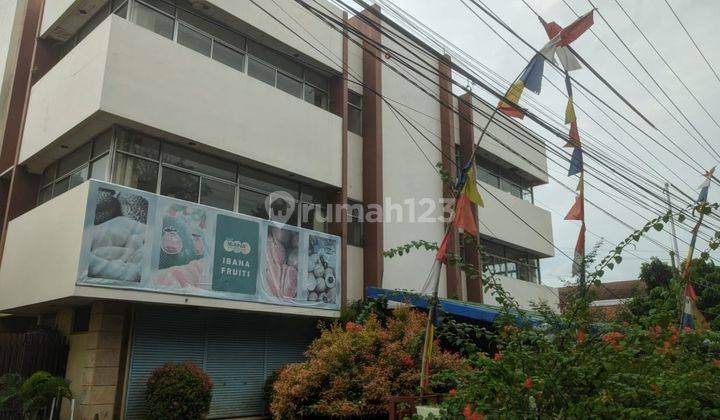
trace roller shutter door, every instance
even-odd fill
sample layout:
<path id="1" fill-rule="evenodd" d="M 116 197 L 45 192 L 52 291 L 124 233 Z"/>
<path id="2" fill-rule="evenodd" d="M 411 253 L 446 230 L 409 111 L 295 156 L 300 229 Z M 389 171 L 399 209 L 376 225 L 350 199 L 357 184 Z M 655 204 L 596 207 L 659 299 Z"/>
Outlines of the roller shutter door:
<path id="1" fill-rule="evenodd" d="M 214 381 L 213 396 L 209 418 L 219 418 L 262 415 L 264 411 L 263 388 L 265 381 L 273 371 L 289 363 L 303 361 L 303 353 L 316 334 L 317 320 L 303 317 L 285 317 L 234 312 L 224 312 L 187 308 L 178 308 L 155 306 L 139 306 L 135 312 L 126 402 L 126 419 L 142 419 L 146 382 L 152 371 L 168 361 L 179 362 L 190 360 L 205 370 Z"/>

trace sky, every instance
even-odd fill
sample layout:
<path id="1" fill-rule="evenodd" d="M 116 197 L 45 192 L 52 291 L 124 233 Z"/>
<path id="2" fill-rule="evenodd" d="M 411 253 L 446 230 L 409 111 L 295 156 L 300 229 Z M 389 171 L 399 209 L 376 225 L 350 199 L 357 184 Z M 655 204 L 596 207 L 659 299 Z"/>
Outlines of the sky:
<path id="1" fill-rule="evenodd" d="M 652 128 L 638 117 L 586 68 L 576 71 L 571 75 L 655 139 L 657 143 L 612 113 L 609 119 L 595 107 L 596 101 L 574 94 L 579 128 L 590 135 L 581 134 L 582 142 L 624 160 L 626 165 L 652 178 L 655 186 L 639 179 L 635 181 L 660 195 L 661 176 L 692 197 L 697 197 L 697 188 L 703 179 L 699 167 L 710 168 L 718 163 L 711 153 L 706 152 L 634 78 L 633 73 L 695 137 L 703 142 L 613 34 L 609 25 L 615 30 L 666 93 L 716 151 L 720 149 L 720 99 L 720 83 L 694 47 L 664 0 L 591 0 L 610 25 L 596 14 L 592 33 L 587 32 L 572 45 L 598 72 L 650 120 L 658 130 Z M 386 0 L 401 8 L 504 78 L 513 80 L 522 69 L 531 55 L 531 50 L 499 25 L 494 25 L 498 32 L 526 57 L 521 58 L 458 0 Z M 552 286 L 561 286 L 571 279 L 571 257 L 579 229 L 579 222 L 562 220 L 574 201 L 574 195 L 552 179 L 549 184 L 535 188 L 535 203 L 551 212 L 556 256 L 541 260 L 542 283 Z M 717 18 L 720 14 L 720 0 L 668 0 L 716 72 L 720 73 L 720 49 L 716 45 Z M 594 177 L 592 170 L 585 180 L 601 189 L 586 185 L 586 198 L 636 229 L 666 210 L 644 198 L 638 197 L 653 210 L 646 209 L 635 202 L 617 198 L 617 193 L 603 194 L 608 188 Z M 672 242 L 669 228 L 661 232 L 654 231 L 623 255 L 623 263 L 604 275 L 604 282 L 637 278 L 641 264 L 653 256 L 668 261 Z M 520 0 L 483 0 L 486 5 L 525 39 L 538 49 L 548 40 L 534 13 Z M 588 203 L 586 207 L 587 249 L 600 244 L 598 258 L 602 258 L 633 231 Z M 526 0 L 528 4 L 548 21 L 557 21 L 562 27 L 576 19 L 568 4 L 582 15 L 592 8 L 588 0 Z M 545 81 L 540 96 L 525 90 L 521 104 L 527 106 L 531 99 L 549 107 L 557 118 L 564 117 L 566 99 Z M 710 114 L 711 119 L 661 60 L 617 4 L 622 5 L 648 39 Z M 567 177 L 567 163 L 548 162 L 549 174 L 574 189 L 578 178 Z M 687 253 L 690 236 L 688 227 L 678 227 L 679 254 L 684 257 Z M 557 145 L 565 143 L 526 119 L 522 123 Z M 559 86 L 563 86 L 563 76 L 546 66 L 545 74 Z M 688 161 L 676 145 L 693 157 L 692 166 L 682 162 L 658 143 Z M 720 201 L 719 185 L 711 185 L 709 202 Z M 599 41 L 598 36 L 631 71 L 626 70 Z M 472 91 L 488 99 L 492 98 L 478 86 Z M 631 181 L 604 177 L 612 185 Z M 699 240 L 696 249 L 707 250 L 707 242 Z M 675 199 L 675 205 L 685 207 L 691 204 L 687 198 L 683 203 Z M 600 165 L 586 156 L 586 167 Z M 589 113 L 598 123 L 593 122 L 579 107 Z M 712 235 L 715 231 L 707 226 L 704 230 Z M 488 22 L 492 21 L 476 9 Z"/>

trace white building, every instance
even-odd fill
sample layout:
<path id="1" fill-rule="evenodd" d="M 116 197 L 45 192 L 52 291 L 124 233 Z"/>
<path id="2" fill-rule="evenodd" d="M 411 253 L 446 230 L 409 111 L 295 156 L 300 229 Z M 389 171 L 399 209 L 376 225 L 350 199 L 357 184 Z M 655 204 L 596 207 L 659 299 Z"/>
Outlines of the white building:
<path id="1" fill-rule="evenodd" d="M 450 67 L 380 21 L 372 9 L 351 18 L 324 0 L 310 5 L 351 28 L 345 36 L 294 1 L 286 0 L 13 0 L 0 3 L 1 116 L 0 185 L 3 212 L 0 311 L 13 317 L 38 316 L 67 334 L 70 347 L 66 376 L 71 379 L 80 418 L 141 418 L 145 382 L 150 372 L 167 361 L 192 360 L 209 372 L 215 382 L 211 418 L 262 415 L 262 384 L 274 369 L 300 359 L 318 318 L 337 318 L 341 306 L 362 297 L 367 287 L 419 290 L 427 277 L 434 253 L 418 251 L 400 258 L 385 259 L 381 251 L 419 239 L 438 242 L 445 232 L 437 199 L 447 194 L 433 164 L 447 156 L 466 162 L 491 107 L 470 97 L 450 95 Z M 553 255 L 550 213 L 533 204 L 532 188 L 548 182 L 544 143 L 515 122 L 500 118 L 477 150 L 485 206 L 478 214 L 486 261 L 523 307 L 540 300 L 557 307 L 556 291 L 541 284 L 538 259 Z M 330 222 L 293 215 L 284 227 L 266 221 L 265 199 L 280 190 L 311 215 L 330 204 L 385 204 L 385 216 L 394 215 L 387 201 L 404 206 L 403 219 L 359 223 L 355 211 Z M 442 296 L 493 304 L 494 297 L 482 294 L 481 282 L 451 270 L 443 274 Z M 430 65 L 417 75 L 405 60 L 413 51 Z M 411 220 L 410 207 L 418 218 L 429 208 L 433 222 Z M 479 264 L 478 253 L 466 249 L 468 261 Z M 443 167 L 453 174 L 456 163 L 446 157 Z"/>

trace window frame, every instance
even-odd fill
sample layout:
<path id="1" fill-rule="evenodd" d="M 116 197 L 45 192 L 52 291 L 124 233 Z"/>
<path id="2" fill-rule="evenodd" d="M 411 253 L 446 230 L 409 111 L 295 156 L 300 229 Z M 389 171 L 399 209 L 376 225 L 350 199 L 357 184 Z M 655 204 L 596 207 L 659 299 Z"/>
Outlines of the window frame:
<path id="1" fill-rule="evenodd" d="M 348 131 L 363 137 L 363 114 L 364 96 L 353 91 L 348 88 L 348 99 L 347 103 L 348 107 L 353 109 L 359 112 L 360 123 L 358 132 L 350 129 L 350 125 L 348 121 Z M 351 102 L 350 97 L 352 95 L 356 95 L 359 99 L 359 106 Z M 350 114 L 348 111 L 348 120 Z"/>

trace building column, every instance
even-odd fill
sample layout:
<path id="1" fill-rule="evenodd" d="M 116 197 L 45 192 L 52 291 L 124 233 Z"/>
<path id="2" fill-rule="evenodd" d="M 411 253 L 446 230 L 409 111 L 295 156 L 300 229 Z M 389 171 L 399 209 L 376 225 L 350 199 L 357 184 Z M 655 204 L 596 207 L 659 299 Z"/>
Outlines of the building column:
<path id="1" fill-rule="evenodd" d="M 84 364 L 81 377 L 80 394 L 75 396 L 76 402 L 75 418 L 82 420 L 107 420 L 119 417 L 121 401 L 125 359 L 126 354 L 124 350 L 129 323 L 130 305 L 126 303 L 116 302 L 100 302 L 92 305 L 89 329 L 87 333 Z"/>
<path id="2" fill-rule="evenodd" d="M 475 146 L 473 112 L 472 104 L 473 98 L 470 93 L 466 93 L 459 98 L 458 103 L 459 119 L 460 153 L 460 161 L 464 163 L 468 161 L 472 156 Z M 466 263 L 471 265 L 476 268 L 478 275 L 474 278 L 466 278 L 467 297 L 467 301 L 482 303 L 483 299 L 482 266 L 479 251 L 473 242 L 465 244 L 464 255 L 464 259 Z M 472 205 L 471 208 L 476 221 L 478 219 L 478 209 L 476 205 Z"/>
<path id="3" fill-rule="evenodd" d="M 439 61 L 439 88 L 441 135 L 442 168 L 452 182 L 457 178 L 457 171 L 455 159 L 454 119 L 453 108 L 452 79 L 451 58 L 448 54 Z M 462 299 L 460 268 L 456 266 L 446 265 L 446 276 L 447 298 Z M 444 225 L 451 235 L 449 250 L 453 255 L 459 255 L 459 237 L 457 228 L 449 221 Z M 454 192 L 452 186 L 442 180 L 443 196 L 446 199 L 454 199 Z"/>
<path id="4" fill-rule="evenodd" d="M 381 42 L 379 10 L 378 6 L 374 5 L 376 12 L 364 10 L 361 14 L 371 21 L 371 25 L 356 16 L 350 19 L 349 23 L 368 38 L 362 40 L 363 50 L 363 157 L 363 199 L 366 209 L 370 206 L 382 208 L 384 200 L 383 191 L 383 148 L 382 125 L 382 70 L 381 53 L 378 46 Z M 383 247 L 384 239 L 382 217 L 381 219 L 370 223 L 364 223 L 364 289 L 372 286 L 381 288 L 384 266 Z"/>

